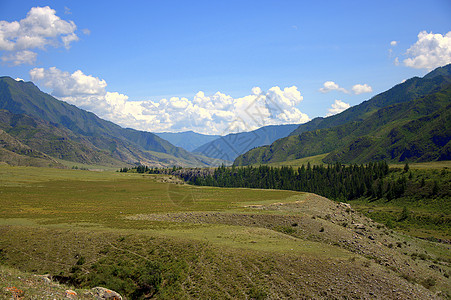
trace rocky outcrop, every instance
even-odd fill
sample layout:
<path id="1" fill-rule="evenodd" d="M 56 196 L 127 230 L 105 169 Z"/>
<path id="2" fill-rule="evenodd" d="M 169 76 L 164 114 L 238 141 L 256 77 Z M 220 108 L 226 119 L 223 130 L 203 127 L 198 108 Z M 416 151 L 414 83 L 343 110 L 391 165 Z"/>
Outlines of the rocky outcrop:
<path id="1" fill-rule="evenodd" d="M 96 288 L 92 288 L 91 290 L 96 298 L 97 299 L 101 300 L 105 299 L 112 300 L 121 300 L 123 299 L 122 296 L 118 293 L 112 290 L 106 288 L 100 287 L 94 287 Z"/>

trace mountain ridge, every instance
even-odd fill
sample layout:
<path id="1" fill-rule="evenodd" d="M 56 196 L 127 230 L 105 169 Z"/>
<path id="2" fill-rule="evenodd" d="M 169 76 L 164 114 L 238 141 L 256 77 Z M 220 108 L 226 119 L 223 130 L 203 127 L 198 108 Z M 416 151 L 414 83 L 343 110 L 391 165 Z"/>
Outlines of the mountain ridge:
<path id="1" fill-rule="evenodd" d="M 322 160 L 329 163 L 334 162 L 350 163 L 355 162 L 366 162 L 373 160 L 386 159 L 390 161 L 402 159 L 413 160 L 415 156 L 389 155 L 379 152 L 379 156 L 370 156 L 364 159 L 355 150 L 351 156 L 349 151 L 359 148 L 369 148 L 376 144 L 382 147 L 382 143 L 375 143 L 371 136 L 387 139 L 384 135 L 384 126 L 391 130 L 395 130 L 397 126 L 402 126 L 406 124 L 395 124 L 397 115 L 392 116 L 392 112 L 387 113 L 388 108 L 401 108 L 405 114 L 410 114 L 409 122 L 432 113 L 432 107 L 416 107 L 423 112 L 416 115 L 408 109 L 410 104 L 425 101 L 423 97 L 443 97 L 442 105 L 434 106 L 438 109 L 445 107 L 450 102 L 451 72 L 451 64 L 431 72 L 423 78 L 415 77 L 395 86 L 387 91 L 380 94 L 335 116 L 324 118 L 317 118 L 305 124 L 300 125 L 290 136 L 277 140 L 271 145 L 253 149 L 235 159 L 234 165 L 245 165 L 287 161 L 331 152 Z M 409 132 L 404 132 L 409 138 L 403 137 L 404 145 L 398 145 L 398 152 L 408 148 L 409 143 L 414 143 L 414 139 Z M 436 159 L 448 157 L 445 152 L 437 157 L 428 159 Z M 447 109 L 443 108 L 442 114 L 447 116 Z M 374 128 L 379 121 L 380 131 Z M 447 130 L 445 134 L 449 140 L 450 134 Z M 389 147 L 388 143 L 383 143 L 385 148 Z M 420 141 L 425 144 L 425 139 Z M 415 157 L 421 161 L 421 157 Z"/>
<path id="2" fill-rule="evenodd" d="M 64 128 L 70 131 L 78 138 L 88 141 L 91 145 L 100 150 L 105 151 L 114 157 L 127 164 L 143 164 L 158 166 L 170 166 L 174 165 L 191 166 L 209 166 L 214 160 L 194 154 L 174 145 L 152 133 L 140 131 L 128 128 L 123 128 L 109 121 L 101 119 L 93 113 L 83 110 L 40 91 L 32 82 L 16 81 L 8 76 L 0 77 L 0 108 L 8 111 L 16 115 L 26 115 L 38 120 L 42 120 L 57 128 Z M 162 153 L 161 157 L 158 153 Z"/>
<path id="3" fill-rule="evenodd" d="M 203 145 L 216 139 L 222 137 L 219 135 L 210 135 L 202 134 L 192 131 L 185 131 L 181 132 L 174 133 L 170 132 L 166 132 L 154 133 L 158 136 L 168 141 L 174 145 L 182 148 L 186 150 L 191 152 L 197 148 Z"/>
<path id="4" fill-rule="evenodd" d="M 272 125 L 264 126 L 258 129 L 248 132 L 234 133 L 222 136 L 193 150 L 193 153 L 202 154 L 213 158 L 222 159 L 233 161 L 238 156 L 253 148 L 264 145 L 268 145 L 278 139 L 289 135 L 298 125 L 296 124 L 287 124 L 283 125 Z"/>
<path id="5" fill-rule="evenodd" d="M 338 114 L 326 118 L 320 117 L 316 118 L 309 122 L 302 124 L 289 135 L 298 135 L 306 131 L 331 127 L 343 124 L 348 122 L 361 120 L 378 109 L 386 106 L 415 99 L 428 93 L 432 93 L 436 90 L 451 83 L 451 64 L 434 70 L 427 74 L 423 78 L 417 77 L 411 78 L 402 83 L 396 85 L 388 90 L 373 97 Z"/>

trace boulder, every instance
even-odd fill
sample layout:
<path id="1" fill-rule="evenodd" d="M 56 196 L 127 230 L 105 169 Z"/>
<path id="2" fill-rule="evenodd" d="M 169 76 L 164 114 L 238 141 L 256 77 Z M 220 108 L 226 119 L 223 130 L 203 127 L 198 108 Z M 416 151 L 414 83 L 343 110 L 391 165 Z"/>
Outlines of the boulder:
<path id="1" fill-rule="evenodd" d="M 122 296 L 118 293 L 112 290 L 106 288 L 100 287 L 94 287 L 96 288 L 92 288 L 91 290 L 96 298 L 97 299 L 101 300 L 105 299 L 114 300 L 122 300 Z"/>

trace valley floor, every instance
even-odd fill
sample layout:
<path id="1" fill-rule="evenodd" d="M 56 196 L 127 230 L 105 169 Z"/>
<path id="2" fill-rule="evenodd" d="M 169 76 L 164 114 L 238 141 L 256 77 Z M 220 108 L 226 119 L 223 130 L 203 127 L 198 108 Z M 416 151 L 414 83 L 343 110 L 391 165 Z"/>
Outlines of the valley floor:
<path id="1" fill-rule="evenodd" d="M 450 245 L 418 239 L 399 233 L 373 221 L 347 204 L 334 202 L 314 194 L 290 191 L 204 187 L 189 186 L 170 176 L 109 172 L 0 166 L 0 297 L 11 298 L 14 287 L 22 291 L 25 299 L 44 297 L 52 292 L 52 298 L 65 299 L 66 290 L 70 288 L 76 291 L 80 300 L 93 296 L 87 291 L 97 285 L 115 290 L 128 299 L 150 298 L 167 299 L 215 298 L 242 299 L 331 299 L 338 298 L 445 299 L 451 296 L 451 256 Z M 34 275 L 50 274 L 53 281 L 38 286 L 33 283 L 43 279 Z"/>

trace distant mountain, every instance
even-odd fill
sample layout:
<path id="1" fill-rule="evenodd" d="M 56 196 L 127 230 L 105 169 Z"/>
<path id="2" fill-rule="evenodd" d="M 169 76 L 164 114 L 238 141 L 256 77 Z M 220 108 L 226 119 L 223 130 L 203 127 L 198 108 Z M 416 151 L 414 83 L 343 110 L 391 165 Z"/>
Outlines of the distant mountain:
<path id="1" fill-rule="evenodd" d="M 265 126 L 253 131 L 225 135 L 227 136 L 220 137 L 193 150 L 194 153 L 198 153 L 209 157 L 234 161 L 233 160 L 238 156 L 253 148 L 270 144 L 276 140 L 287 136 L 300 125 L 295 124 L 291 124 L 287 125 L 273 125 Z"/>
<path id="2" fill-rule="evenodd" d="M 172 133 L 168 132 L 156 133 L 155 134 L 160 137 L 168 141 L 177 147 L 181 147 L 188 151 L 192 151 L 199 147 L 220 137 L 219 135 L 207 135 L 201 134 L 191 131 L 184 131 L 186 132 Z"/>
<path id="3" fill-rule="evenodd" d="M 451 137 L 450 114 L 451 93 L 451 65 L 437 69 L 422 78 L 415 77 L 397 86 L 339 114 L 328 118 L 318 118 L 300 126 L 288 137 L 278 140 L 269 146 L 261 147 L 252 150 L 237 158 L 233 164 L 244 165 L 287 161 L 320 154 L 329 153 L 322 161 L 326 162 L 359 163 L 384 159 L 390 161 L 426 161 L 450 159 L 450 147 L 449 142 Z"/>
<path id="4" fill-rule="evenodd" d="M 66 157 L 78 162 L 91 163 L 106 162 L 108 155 L 110 163 L 117 162 L 132 164 L 144 164 L 158 166 L 170 166 L 174 165 L 203 167 L 208 166 L 215 161 L 210 158 L 192 154 L 185 150 L 172 144 L 152 133 L 121 127 L 111 122 L 101 119 L 94 114 L 78 108 L 42 92 L 31 82 L 17 81 L 9 77 L 0 77 L 0 108 L 14 115 L 10 121 L 4 123 L 4 131 L 29 146 L 37 147 L 41 149 L 46 148 L 44 153 L 57 157 Z M 52 134 L 56 137 L 65 141 L 58 143 L 46 143 Z M 18 118 L 23 120 L 27 125 L 19 130 L 17 124 L 12 121 Z M 41 137 L 42 142 L 38 142 Z"/>

